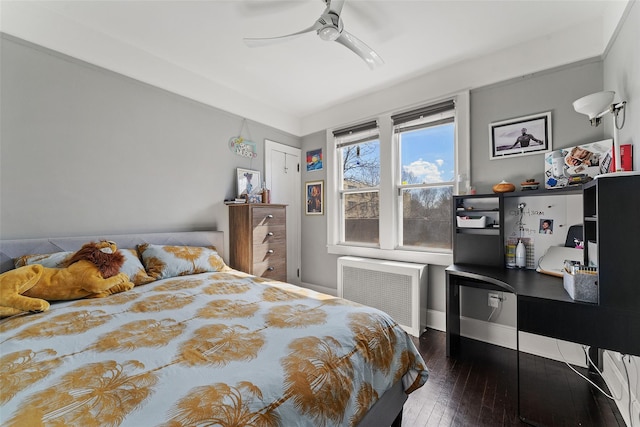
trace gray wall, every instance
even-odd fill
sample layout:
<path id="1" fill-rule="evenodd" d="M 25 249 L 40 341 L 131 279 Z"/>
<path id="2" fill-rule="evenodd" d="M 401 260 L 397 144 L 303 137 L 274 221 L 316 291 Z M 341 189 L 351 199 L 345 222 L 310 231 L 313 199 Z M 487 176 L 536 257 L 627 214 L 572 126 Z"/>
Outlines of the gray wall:
<path id="1" fill-rule="evenodd" d="M 248 122 L 241 135 L 258 143 L 258 157 L 252 160 L 234 155 L 227 147 L 229 139 L 241 131 L 242 118 L 49 50 L 3 35 L 1 39 L 1 71 L 0 222 L 0 239 L 63 236 L 103 233 L 178 231 L 196 229 L 228 230 L 228 214 L 223 199 L 235 196 L 235 167 L 251 168 L 263 171 L 265 138 L 299 148 L 300 138 L 254 122 Z"/>
<path id="2" fill-rule="evenodd" d="M 573 101 L 585 95 L 602 90 L 603 65 L 601 60 L 594 60 L 554 70 L 550 70 L 527 77 L 477 89 L 471 91 L 471 179 L 478 192 L 490 193 L 494 184 L 504 179 L 517 185 L 529 178 L 534 178 L 543 184 L 544 166 L 544 154 L 536 154 L 504 159 L 490 160 L 489 124 L 495 122 L 543 112 L 551 111 L 552 132 L 552 144 L 554 149 L 602 140 L 604 133 L 603 127 L 591 127 L 585 116 L 575 112 L 572 105 Z"/>
<path id="3" fill-rule="evenodd" d="M 325 215 L 303 215 L 301 220 L 302 238 L 302 282 L 337 290 L 337 260 L 338 256 L 327 253 L 327 227 L 326 214 L 327 210 L 333 202 L 325 192 Z M 302 141 L 302 153 L 304 157 L 307 151 L 322 148 L 324 165 L 322 170 L 307 172 L 304 167 L 301 175 L 303 182 L 311 181 L 324 180 L 326 191 L 327 175 L 326 163 L 327 159 L 325 132 L 318 132 L 304 137 Z"/>
<path id="4" fill-rule="evenodd" d="M 603 85 L 603 65 L 601 60 L 592 60 L 472 90 L 470 95 L 471 121 L 471 173 L 472 183 L 479 192 L 491 192 L 492 185 L 504 179 L 518 183 L 530 177 L 542 179 L 544 167 L 544 155 L 540 154 L 497 160 L 489 160 L 489 123 L 546 111 L 552 111 L 552 126 L 553 146 L 559 148 L 603 139 L 603 127 L 593 128 L 584 117 L 574 112 L 572 105 L 574 100 L 587 94 L 601 90 Z M 302 262 L 303 282 L 315 284 L 336 289 L 336 255 L 327 254 L 327 227 L 326 216 L 303 219 L 303 257 Z M 429 267 L 429 290 L 427 299 L 429 310 L 445 312 L 445 266 L 433 266 Z M 491 312 L 486 303 L 486 291 L 477 291 L 472 289 L 465 292 L 462 299 L 463 315 L 485 320 Z M 514 302 L 512 298 L 503 305 L 503 309 L 492 317 L 493 321 L 506 324 L 514 324 L 515 309 L 511 306 Z M 304 136 L 302 143 L 303 151 L 326 146 L 325 132 Z M 326 168 L 323 172 L 303 173 L 303 180 L 326 179 Z M 332 199 L 327 198 L 327 207 Z"/>
<path id="5" fill-rule="evenodd" d="M 636 1 L 631 4 L 628 16 L 615 41 L 611 46 L 605 57 L 604 66 L 604 90 L 612 90 L 616 92 L 615 101 L 626 100 L 626 121 L 623 128 L 619 132 L 619 144 L 634 144 L 634 171 L 640 171 L 640 46 L 638 42 L 640 38 L 640 3 Z M 608 136 L 613 134 L 613 123 L 609 118 L 605 123 L 605 131 Z"/>

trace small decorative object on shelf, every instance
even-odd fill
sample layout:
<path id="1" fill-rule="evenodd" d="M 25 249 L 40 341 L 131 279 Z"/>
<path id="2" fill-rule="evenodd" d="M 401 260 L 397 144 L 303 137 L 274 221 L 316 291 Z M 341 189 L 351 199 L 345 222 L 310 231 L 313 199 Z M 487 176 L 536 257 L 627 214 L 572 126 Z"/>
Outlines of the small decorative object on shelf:
<path id="1" fill-rule="evenodd" d="M 536 180 L 532 178 L 533 179 L 528 179 L 520 184 L 523 191 L 528 190 L 534 190 L 538 189 L 539 184 Z"/>
<path id="2" fill-rule="evenodd" d="M 270 199 L 270 191 L 267 187 L 266 185 L 266 181 L 263 181 L 261 197 L 262 199 L 262 203 L 267 204 L 271 202 Z"/>
<path id="3" fill-rule="evenodd" d="M 511 192 L 515 191 L 515 185 L 504 180 L 501 181 L 501 182 L 493 186 L 492 189 L 494 193 L 504 193 Z"/>
<path id="4" fill-rule="evenodd" d="M 248 203 L 263 203 L 263 198 L 262 194 L 258 193 L 253 193 L 255 194 L 251 194 L 247 195 L 248 201 Z"/>

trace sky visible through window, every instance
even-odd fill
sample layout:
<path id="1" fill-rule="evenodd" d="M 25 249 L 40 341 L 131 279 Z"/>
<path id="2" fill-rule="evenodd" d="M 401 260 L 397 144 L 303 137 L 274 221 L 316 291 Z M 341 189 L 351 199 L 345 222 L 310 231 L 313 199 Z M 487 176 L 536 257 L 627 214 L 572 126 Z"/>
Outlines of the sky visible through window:
<path id="1" fill-rule="evenodd" d="M 402 133 L 401 146 L 401 161 L 403 172 L 411 174 L 418 179 L 413 183 L 433 183 L 454 181 L 455 172 L 454 155 L 454 135 L 455 127 L 454 123 L 450 123 L 409 131 Z"/>

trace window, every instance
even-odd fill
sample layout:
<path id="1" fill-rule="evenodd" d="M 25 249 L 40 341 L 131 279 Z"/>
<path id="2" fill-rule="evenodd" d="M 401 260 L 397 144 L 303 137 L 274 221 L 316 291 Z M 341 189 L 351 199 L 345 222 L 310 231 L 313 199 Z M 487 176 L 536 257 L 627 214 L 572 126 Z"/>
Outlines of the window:
<path id="1" fill-rule="evenodd" d="M 363 125 L 334 132 L 336 143 L 338 164 L 340 165 L 339 188 L 338 188 L 341 224 L 341 242 L 371 245 L 379 245 L 379 204 L 380 166 L 380 144 L 376 122 L 371 122 Z"/>
<path id="2" fill-rule="evenodd" d="M 392 116 L 394 136 L 397 149 L 396 163 L 398 172 L 396 180 L 398 215 L 397 235 L 398 246 L 409 249 L 425 248 L 436 251 L 451 250 L 452 246 L 451 220 L 452 216 L 451 207 L 455 181 L 455 133 L 454 104 L 452 100 L 405 113 Z"/>
<path id="3" fill-rule="evenodd" d="M 462 92 L 449 99 L 435 102 L 400 113 L 382 113 L 366 122 L 336 130 L 327 131 L 327 183 L 327 236 L 329 253 L 444 265 L 452 263 L 451 198 L 457 193 L 459 182 L 455 177 L 469 177 L 469 93 Z"/>

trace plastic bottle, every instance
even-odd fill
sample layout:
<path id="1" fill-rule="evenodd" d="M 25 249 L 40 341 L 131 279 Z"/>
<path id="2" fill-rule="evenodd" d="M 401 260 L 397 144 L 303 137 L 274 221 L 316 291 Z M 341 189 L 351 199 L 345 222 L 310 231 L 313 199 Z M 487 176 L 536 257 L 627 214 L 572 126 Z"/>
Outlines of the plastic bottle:
<path id="1" fill-rule="evenodd" d="M 519 239 L 516 249 L 516 266 L 520 268 L 522 268 L 526 267 L 526 249 L 524 243 L 520 240 Z"/>

